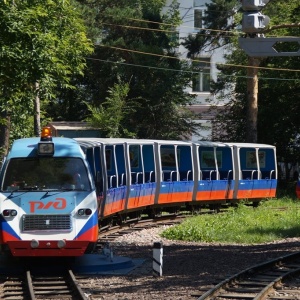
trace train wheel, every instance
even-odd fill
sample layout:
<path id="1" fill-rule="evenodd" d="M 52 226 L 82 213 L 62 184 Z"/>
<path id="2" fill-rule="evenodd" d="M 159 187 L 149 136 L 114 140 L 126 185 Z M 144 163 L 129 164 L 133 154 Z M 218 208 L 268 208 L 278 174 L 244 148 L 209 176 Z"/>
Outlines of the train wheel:
<path id="1" fill-rule="evenodd" d="M 259 206 L 260 202 L 261 201 L 257 201 L 253 202 L 252 206 L 255 208 L 257 208 Z"/>
<path id="2" fill-rule="evenodd" d="M 118 226 L 119 225 L 127 223 L 127 214 L 119 214 L 121 215 L 117 215 L 116 218 L 115 222 Z"/>
<path id="3" fill-rule="evenodd" d="M 137 221 L 141 220 L 141 212 L 139 211 L 134 211 L 136 212 L 132 212 L 128 214 L 129 220 L 132 221 L 137 220 Z"/>
<path id="4" fill-rule="evenodd" d="M 215 211 L 215 213 L 219 213 L 220 212 L 221 204 L 217 203 L 218 204 L 209 204 L 209 209 Z"/>
<path id="5" fill-rule="evenodd" d="M 113 220 L 112 218 L 109 218 L 99 221 L 98 226 L 99 228 L 106 227 L 112 227 L 113 225 Z"/>
<path id="6" fill-rule="evenodd" d="M 155 209 L 155 217 L 159 217 L 158 218 L 162 216 L 162 212 L 161 209 Z"/>
<path id="7" fill-rule="evenodd" d="M 162 215 L 162 213 L 160 209 L 154 209 L 156 208 L 152 209 L 148 212 L 148 213 L 149 218 L 155 219 L 157 217 L 161 217 Z"/>
<path id="8" fill-rule="evenodd" d="M 192 207 L 191 211 L 193 215 L 197 215 L 201 213 L 201 206 L 197 205 L 198 206 L 192 206 L 191 209 Z"/>

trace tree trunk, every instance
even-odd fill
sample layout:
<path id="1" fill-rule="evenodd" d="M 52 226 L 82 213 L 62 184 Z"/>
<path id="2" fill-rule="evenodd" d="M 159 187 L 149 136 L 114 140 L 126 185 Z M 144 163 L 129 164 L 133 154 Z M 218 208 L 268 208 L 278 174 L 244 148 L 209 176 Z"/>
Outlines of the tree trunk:
<path id="1" fill-rule="evenodd" d="M 39 84 L 37 81 L 35 84 L 35 91 L 36 97 L 35 95 L 34 110 L 35 108 L 34 115 L 34 132 L 35 136 L 40 136 L 41 131 L 40 118 L 40 106 L 39 89 Z"/>
<path id="2" fill-rule="evenodd" d="M 246 142 L 253 143 L 257 143 L 257 125 L 258 103 L 258 68 L 260 64 L 261 60 L 260 58 L 250 57 L 248 58 L 247 79 L 247 114 L 246 123 L 247 121 L 246 130 Z"/>
<path id="3" fill-rule="evenodd" d="M 10 128 L 10 115 L 6 112 L 8 111 L 2 111 L 0 115 L 1 117 L 2 122 L 0 122 L 0 153 L 1 161 L 3 160 L 4 156 L 6 156 L 8 152 L 9 146 Z"/>

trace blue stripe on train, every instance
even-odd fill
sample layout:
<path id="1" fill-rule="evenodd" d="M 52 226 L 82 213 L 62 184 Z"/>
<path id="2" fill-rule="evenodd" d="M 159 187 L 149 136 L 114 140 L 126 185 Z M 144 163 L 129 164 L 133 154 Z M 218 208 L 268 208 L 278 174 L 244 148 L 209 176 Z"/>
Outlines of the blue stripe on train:
<path id="1" fill-rule="evenodd" d="M 14 230 L 12 228 L 1 215 L 0 217 L 0 232 L 3 233 L 1 232 L 6 232 L 10 234 L 10 235 L 15 237 L 16 239 L 21 240 L 20 236 L 18 236 Z"/>
<path id="2" fill-rule="evenodd" d="M 277 186 L 277 180 L 275 179 L 263 179 L 261 180 L 240 180 L 239 183 L 239 189 L 242 190 L 246 190 L 250 189 L 254 190 L 259 189 L 275 189 Z"/>

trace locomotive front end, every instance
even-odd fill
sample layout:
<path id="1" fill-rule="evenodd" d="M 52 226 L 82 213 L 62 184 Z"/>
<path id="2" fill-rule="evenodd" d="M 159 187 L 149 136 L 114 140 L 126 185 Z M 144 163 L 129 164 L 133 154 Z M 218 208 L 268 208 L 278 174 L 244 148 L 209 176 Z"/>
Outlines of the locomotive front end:
<path id="1" fill-rule="evenodd" d="M 13 256 L 80 256 L 92 249 L 98 239 L 98 216 L 96 195 L 94 185 L 84 154 L 75 140 L 64 138 L 52 138 L 49 129 L 45 129 L 41 138 L 32 138 L 16 140 L 13 145 L 8 155 L 1 171 L 1 182 L 0 207 L 1 211 L 0 230 L 1 235 L 0 242 L 3 250 L 9 250 Z"/>

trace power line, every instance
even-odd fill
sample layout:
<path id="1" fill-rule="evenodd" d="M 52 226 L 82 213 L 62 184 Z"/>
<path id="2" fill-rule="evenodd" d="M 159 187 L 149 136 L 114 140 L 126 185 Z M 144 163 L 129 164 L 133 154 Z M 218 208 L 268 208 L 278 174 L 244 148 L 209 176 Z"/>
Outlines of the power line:
<path id="1" fill-rule="evenodd" d="M 125 25 L 113 24 L 104 22 L 101 24 L 112 26 L 128 28 L 132 29 L 136 29 L 150 31 L 166 32 L 171 33 L 178 33 L 178 31 L 176 30 L 171 30 L 157 29 L 145 27 L 139 27 L 127 25 Z"/>
<path id="2" fill-rule="evenodd" d="M 104 47 L 112 49 L 130 52 L 140 54 L 149 55 L 164 58 L 180 60 L 184 60 L 182 59 L 177 57 L 165 55 L 158 54 L 128 49 L 121 48 L 112 46 L 103 45 L 99 45 L 100 47 Z M 262 67 L 258 67 L 245 65 L 241 65 L 222 63 L 214 63 L 216 64 L 224 66 L 235 67 L 246 68 L 250 68 L 264 70 L 279 71 L 298 72 L 300 71 L 300 70 L 288 69 L 278 68 Z M 199 62 L 197 63 L 201 62 L 213 64 L 213 62 L 201 61 L 202 60 L 192 59 L 188 59 L 185 61 Z"/>
<path id="3" fill-rule="evenodd" d="M 159 29 L 144 27 L 138 27 L 136 26 L 115 24 L 103 22 L 102 24 L 106 25 L 111 26 L 121 27 L 131 29 L 144 30 L 148 31 L 172 33 L 180 34 L 184 33 L 187 34 L 192 33 L 188 31 L 186 32 L 185 32 L 177 30 L 171 30 Z M 198 35 L 203 36 L 211 36 L 208 32 L 207 34 L 201 33 L 197 33 Z M 198 29 L 196 28 L 195 28 L 196 30 Z M 210 30 L 208 31 L 213 31 L 211 30 Z M 215 31 L 217 31 L 216 29 Z"/>
<path id="4" fill-rule="evenodd" d="M 175 25 L 170 23 L 166 23 L 154 21 L 145 20 L 141 19 L 131 18 L 125 18 L 127 19 L 135 21 L 150 23 L 156 24 L 169 26 L 176 27 L 191 28 L 189 29 L 193 28 L 195 30 L 202 30 L 218 32 L 233 33 L 235 33 L 234 32 L 226 30 L 221 30 L 206 28 L 197 27 L 189 26 L 179 25 Z"/>
<path id="5" fill-rule="evenodd" d="M 207 34 L 201 34 L 197 33 L 198 35 L 207 36 L 212 36 L 208 33 L 211 32 L 228 33 L 234 35 L 232 36 L 237 36 L 244 35 L 244 32 L 235 31 L 229 30 L 221 30 L 202 27 L 198 27 L 182 25 L 175 25 L 170 23 L 166 23 L 154 21 L 132 18 L 127 18 L 125 19 L 136 21 L 148 23 L 156 24 L 175 27 L 192 29 L 197 31 L 200 30 L 208 32 Z M 143 30 L 147 30 L 163 32 L 170 32 L 168 33 L 176 32 L 180 33 L 180 31 L 178 30 L 171 30 L 157 29 L 151 28 L 151 29 L 144 27 L 140 27 L 128 25 L 115 24 L 107 23 L 101 23 L 112 26 L 116 26 L 135 29 Z M 275 36 L 269 35 L 269 37 L 277 37 L 279 36 Z M 195 32 L 191 32 L 192 35 Z M 280 36 L 283 37 L 287 37 L 285 36 Z M 291 37 L 295 37 L 293 36 L 288 36 Z"/>
<path id="6" fill-rule="evenodd" d="M 143 65 L 126 63 L 100 59 L 92 58 L 85 58 L 88 60 L 106 62 L 104 63 L 109 63 L 125 65 L 129 66 L 138 67 L 144 68 L 161 70 L 166 71 L 179 72 L 184 73 L 195 74 L 199 74 L 200 72 L 198 71 L 191 71 L 181 70 L 166 68 L 156 67 Z M 288 81 L 300 81 L 300 79 L 294 79 L 280 78 L 260 77 L 259 80 L 269 80 Z M 222 76 L 227 77 L 245 78 L 249 78 L 251 77 L 239 75 L 228 75 L 222 74 Z M 210 75 L 210 72 L 201 72 L 202 74 L 209 75 Z"/>

